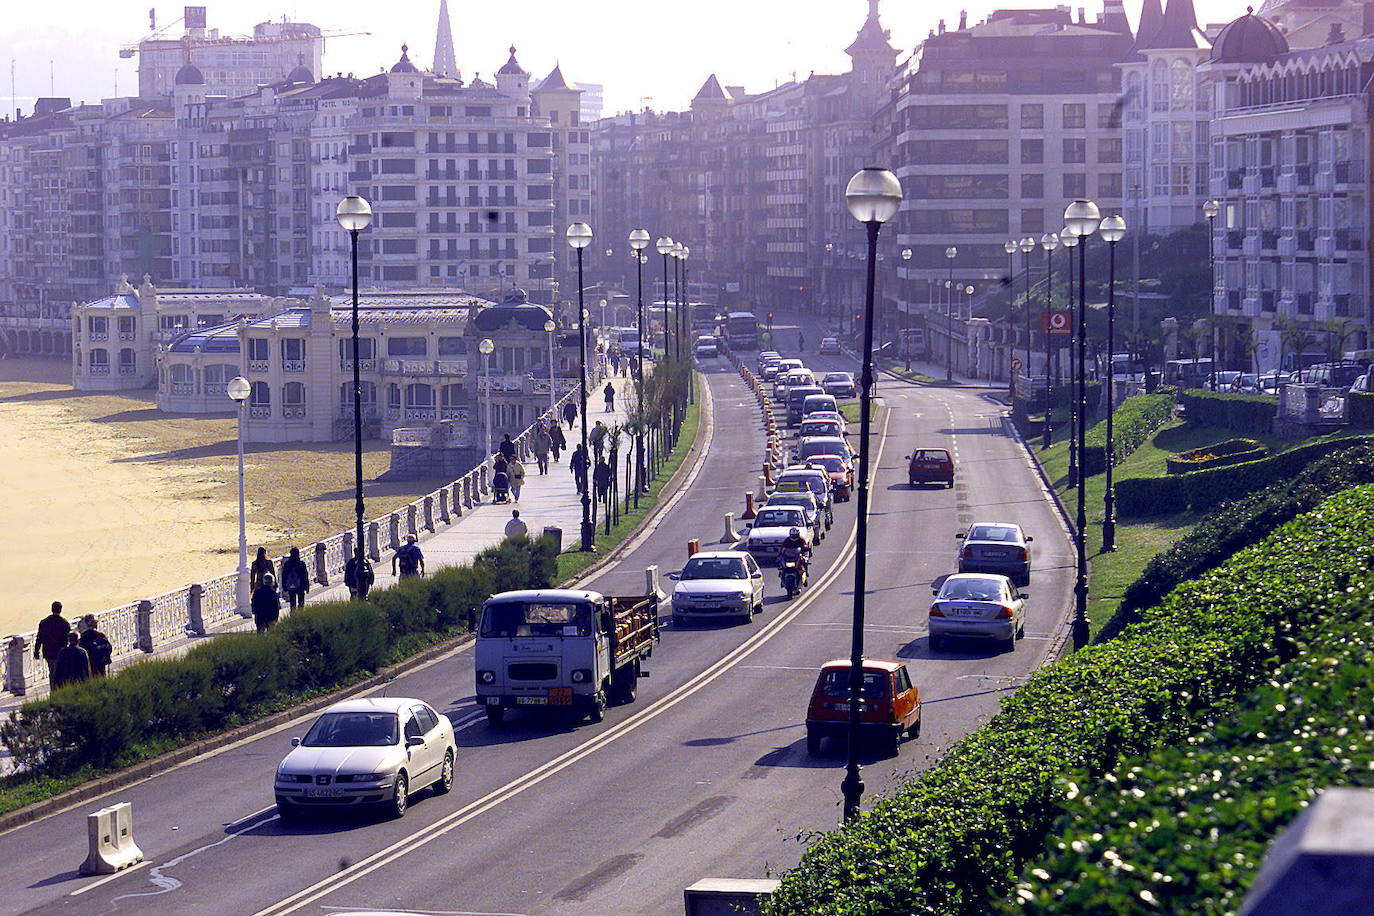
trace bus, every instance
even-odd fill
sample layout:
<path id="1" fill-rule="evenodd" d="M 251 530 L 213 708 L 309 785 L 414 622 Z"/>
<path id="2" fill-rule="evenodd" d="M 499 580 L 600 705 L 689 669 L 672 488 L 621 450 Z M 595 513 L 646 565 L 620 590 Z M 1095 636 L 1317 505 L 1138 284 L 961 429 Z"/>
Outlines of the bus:
<path id="1" fill-rule="evenodd" d="M 725 322 L 725 331 L 726 341 L 730 349 L 735 351 L 748 350 L 757 350 L 759 346 L 759 328 L 757 319 L 752 312 L 732 312 L 727 315 Z"/>

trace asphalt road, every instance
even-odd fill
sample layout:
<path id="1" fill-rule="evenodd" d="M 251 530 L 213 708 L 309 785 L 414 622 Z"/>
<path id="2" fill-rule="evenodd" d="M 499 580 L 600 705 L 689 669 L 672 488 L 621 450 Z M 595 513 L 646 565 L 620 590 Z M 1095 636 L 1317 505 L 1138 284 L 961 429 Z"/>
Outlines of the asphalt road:
<path id="1" fill-rule="evenodd" d="M 832 741 L 819 759 L 806 754 L 802 721 L 817 665 L 847 653 L 852 602 L 853 503 L 838 505 L 835 527 L 819 549 L 811 588 L 789 604 L 770 571 L 768 610 L 751 625 L 666 631 L 634 705 L 610 710 L 600 726 L 514 716 L 499 730 L 488 726 L 473 702 L 471 652 L 464 648 L 396 681 L 388 692 L 425 698 L 451 717 L 458 731 L 460 772 L 450 796 L 418 797 L 403 821 L 334 818 L 288 828 L 272 809 L 271 774 L 304 722 L 242 743 L 101 800 L 0 836 L 0 875 L 9 911 L 104 913 L 320 913 L 372 908 L 448 914 L 681 913 L 682 889 L 701 877 L 759 877 L 796 863 L 805 833 L 832 827 L 839 818 L 843 749 Z M 926 700 L 923 734 L 892 759 L 865 752 L 866 802 L 995 713 L 1000 699 L 1045 659 L 1071 608 L 1071 546 L 1022 449 L 1010 436 L 999 407 L 976 391 L 915 388 L 884 382 L 885 415 L 875 430 L 876 467 L 869 539 L 867 653 L 907 659 Z M 932 654 L 924 625 L 931 581 L 951 571 L 957 530 L 977 520 L 1018 522 L 1038 537 L 1026 639 L 1012 653 L 970 644 Z M 755 476 L 762 443 L 756 409 L 742 382 L 723 361 L 709 371 L 714 421 L 710 453 L 690 489 L 618 566 L 591 585 L 611 593 L 642 590 L 644 566 L 677 569 L 690 536 L 713 544 Z M 85 813 L 116 799 L 134 802 L 136 836 L 150 864 L 110 879 L 80 878 Z M 958 482 L 953 490 L 906 488 L 904 454 L 926 444 L 957 448 Z M 846 368 L 846 359 L 814 356 L 807 359 L 815 368 Z"/>

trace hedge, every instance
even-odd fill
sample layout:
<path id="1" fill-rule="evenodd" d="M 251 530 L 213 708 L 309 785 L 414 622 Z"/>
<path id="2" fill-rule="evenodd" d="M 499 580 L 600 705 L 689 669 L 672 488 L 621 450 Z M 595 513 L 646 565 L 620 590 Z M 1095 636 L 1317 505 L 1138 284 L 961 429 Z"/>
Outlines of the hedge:
<path id="1" fill-rule="evenodd" d="M 1140 755 L 1160 745 L 1183 742 L 1208 715 L 1226 713 L 1246 690 L 1292 656 L 1289 632 L 1310 628 L 1326 597 L 1364 575 L 1374 552 L 1365 542 L 1374 517 L 1374 487 L 1363 487 L 1330 499 L 1318 510 L 1290 522 L 1259 545 L 1240 552 L 1220 568 L 1181 587 L 1113 642 L 1081 650 L 1062 662 L 1036 672 L 989 723 L 953 747 L 944 759 L 895 791 L 854 822 L 816 839 L 767 905 L 768 914 L 981 913 L 1009 891 L 1026 863 L 1044 855 L 1044 841 L 1070 800 L 1062 777 L 1083 770 L 1091 779 L 1114 768 L 1122 755 Z"/>
<path id="2" fill-rule="evenodd" d="M 1098 639 L 1105 639 L 1124 626 L 1138 620 L 1138 610 L 1154 606 L 1180 584 L 1218 566 L 1236 552 L 1261 540 L 1281 525 L 1310 510 L 1332 495 L 1361 484 L 1374 483 L 1374 442 L 1362 441 L 1319 459 L 1292 477 L 1225 505 L 1208 515 L 1170 548 L 1152 558 L 1137 580 L 1125 589 L 1115 617 Z"/>
<path id="3" fill-rule="evenodd" d="M 1301 446 L 1265 458 L 1227 466 L 1169 476 L 1120 480 L 1115 486 L 1116 508 L 1120 517 L 1134 517 L 1174 513 L 1190 509 L 1202 511 L 1222 503 L 1240 498 L 1272 484 L 1290 479 L 1321 458 L 1360 443 L 1371 441 L 1374 437 L 1355 436 L 1316 442 Z"/>
<path id="4" fill-rule="evenodd" d="M 1188 389 L 1180 397 L 1186 422 L 1199 425 L 1226 428 L 1236 432 L 1254 435 L 1268 435 L 1272 430 L 1272 424 L 1277 412 L 1277 399 L 1269 396 L 1232 393 L 1213 392 L 1205 389 Z"/>
<path id="5" fill-rule="evenodd" d="M 1156 393 L 1129 398 L 1113 411 L 1113 440 L 1114 464 L 1118 464 L 1136 450 L 1158 429 L 1173 417 L 1174 399 L 1172 393 Z M 1106 424 L 1098 424 L 1086 432 L 1084 453 L 1086 473 L 1090 475 L 1102 473 L 1106 470 Z"/>
<path id="6" fill-rule="evenodd" d="M 1351 392 L 1346 395 L 1347 413 L 1348 422 L 1351 427 L 1367 429 L 1374 428 L 1374 394 L 1357 392 Z"/>
<path id="7" fill-rule="evenodd" d="M 1212 445 L 1182 451 L 1166 458 L 1166 474 L 1177 474 L 1240 463 L 1266 457 L 1269 453 L 1268 445 L 1246 437 L 1226 440 Z"/>
<path id="8" fill-rule="evenodd" d="M 1310 634 L 1301 654 L 1248 696 L 1237 711 L 1186 743 L 1120 764 L 1113 773 L 1068 788 L 1069 803 L 1048 859 L 1027 871 L 1005 913 L 1229 914 L 1237 911 L 1273 841 L 1322 790 L 1331 787 L 1374 788 L 1374 735 L 1366 712 L 1374 706 L 1374 626 L 1367 611 L 1374 600 L 1374 582 L 1366 575 L 1355 593 L 1336 596 L 1313 611 L 1333 621 Z"/>
<path id="9" fill-rule="evenodd" d="M 368 601 L 335 601 L 308 606 L 285 617 L 268 632 L 220 636 L 198 645 L 181 658 L 151 660 L 134 664 L 109 677 L 82 681 L 22 706 L 0 726 L 0 738 L 22 768 L 41 774 L 60 775 L 120 765 L 148 747 L 187 739 L 238 724 L 300 696 L 330 689 L 382 666 L 395 646 L 422 636 L 442 635 L 470 628 L 477 609 L 489 594 L 509 589 L 548 587 L 556 573 L 557 554 L 551 539 L 509 539 L 480 553 L 470 565 L 446 568 L 426 578 L 406 580 L 389 589 L 374 591 Z"/>

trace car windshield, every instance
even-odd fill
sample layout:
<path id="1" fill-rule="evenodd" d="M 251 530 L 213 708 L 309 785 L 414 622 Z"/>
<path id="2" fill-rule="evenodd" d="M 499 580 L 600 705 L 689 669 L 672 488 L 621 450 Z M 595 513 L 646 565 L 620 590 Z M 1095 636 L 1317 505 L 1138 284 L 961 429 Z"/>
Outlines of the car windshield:
<path id="1" fill-rule="evenodd" d="M 744 579 L 748 577 L 743 561 L 739 558 L 721 557 L 694 557 L 684 566 L 679 575 L 680 580 L 718 579 Z"/>
<path id="2" fill-rule="evenodd" d="M 799 509 L 790 510 L 781 508 L 767 508 L 757 513 L 755 527 L 763 528 L 768 527 L 790 527 L 804 524 L 804 516 Z"/>
<path id="3" fill-rule="evenodd" d="M 804 438 L 806 437 L 826 435 L 833 435 L 838 433 L 838 424 L 833 421 L 825 420 L 827 421 L 809 421 L 805 422 L 801 425 L 799 435 Z"/>
<path id="4" fill-rule="evenodd" d="M 503 601 L 487 605 L 483 611 L 480 630 L 480 636 L 490 638 L 566 636 L 591 636 L 591 605 L 585 602 L 535 602 Z"/>
<path id="5" fill-rule="evenodd" d="M 838 452 L 842 447 L 842 442 L 834 438 L 822 437 L 803 442 L 799 450 L 800 457 L 809 459 L 810 455 L 821 454 L 832 454 Z"/>
<path id="6" fill-rule="evenodd" d="M 822 467 L 828 472 L 833 473 L 840 473 L 844 471 L 844 466 L 843 459 L 838 456 L 819 456 L 811 458 L 811 460 Z"/>
<path id="7" fill-rule="evenodd" d="M 964 579 L 960 578 L 955 578 L 949 580 L 944 584 L 938 597 L 943 600 L 992 601 L 1000 600 L 1002 596 L 1000 587 L 996 580 L 981 578 Z"/>
<path id="8" fill-rule="evenodd" d="M 815 505 L 814 499 L 810 492 L 798 492 L 794 493 L 775 494 L 769 502 L 778 505 L 794 505 L 806 510 L 814 509 Z"/>
<path id="9" fill-rule="evenodd" d="M 914 458 L 919 461 L 929 461 L 934 460 L 945 461 L 949 460 L 949 454 L 943 450 L 926 449 L 916 451 Z"/>
<path id="10" fill-rule="evenodd" d="M 355 747 L 396 745 L 398 741 L 398 721 L 395 712 L 328 712 L 318 718 L 301 742 L 306 747 Z"/>
<path id="11" fill-rule="evenodd" d="M 843 698 L 849 696 L 850 668 L 832 669 L 823 672 L 819 688 L 821 695 L 834 698 Z M 862 696 L 867 699 L 879 699 L 887 696 L 887 678 L 883 672 L 865 670 L 863 673 Z"/>
<path id="12" fill-rule="evenodd" d="M 825 375 L 824 382 L 844 383 L 848 383 L 852 381 L 851 377 L 848 373 L 840 372 L 833 372 Z"/>
<path id="13" fill-rule="evenodd" d="M 989 525 L 975 525 L 970 530 L 967 537 L 968 540 L 1009 542 L 1019 542 L 1019 536 L 1017 530 L 1011 526 Z"/>

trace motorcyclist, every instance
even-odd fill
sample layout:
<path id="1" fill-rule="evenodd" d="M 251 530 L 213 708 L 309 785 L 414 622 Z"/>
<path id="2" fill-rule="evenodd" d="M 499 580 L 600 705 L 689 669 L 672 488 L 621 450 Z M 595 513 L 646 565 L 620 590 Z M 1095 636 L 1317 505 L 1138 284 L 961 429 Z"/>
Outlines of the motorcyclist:
<path id="1" fill-rule="evenodd" d="M 786 539 L 781 542 L 779 554 L 779 561 L 781 565 L 791 561 L 799 562 L 802 584 L 807 584 L 809 580 L 809 563 L 811 555 L 811 548 L 801 536 L 799 527 L 792 527 Z"/>

